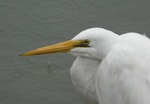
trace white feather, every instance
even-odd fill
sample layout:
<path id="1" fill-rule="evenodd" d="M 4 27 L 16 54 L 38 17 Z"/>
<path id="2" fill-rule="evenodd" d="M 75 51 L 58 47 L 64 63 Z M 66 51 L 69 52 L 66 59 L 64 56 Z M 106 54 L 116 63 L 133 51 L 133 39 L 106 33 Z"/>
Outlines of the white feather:
<path id="1" fill-rule="evenodd" d="M 78 56 L 71 68 L 71 76 L 73 84 L 77 91 L 91 104 L 150 104 L 150 40 L 146 37 L 142 35 L 135 33 L 127 33 L 120 36 L 110 31 L 104 29 L 98 28 L 93 28 L 84 31 L 78 34 L 73 40 L 84 39 L 88 39 L 91 41 L 90 48 L 75 48 L 70 51 L 71 54 Z"/>

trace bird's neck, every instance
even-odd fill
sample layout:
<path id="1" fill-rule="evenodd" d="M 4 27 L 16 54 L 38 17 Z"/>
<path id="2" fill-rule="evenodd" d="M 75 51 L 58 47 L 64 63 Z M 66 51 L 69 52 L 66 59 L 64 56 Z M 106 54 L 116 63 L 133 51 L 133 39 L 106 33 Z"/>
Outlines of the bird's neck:
<path id="1" fill-rule="evenodd" d="M 97 57 L 101 60 L 102 60 L 107 56 L 105 55 L 109 55 L 108 54 L 116 43 L 117 43 L 119 39 L 119 35 L 118 35 L 114 33 L 113 33 L 107 37 L 106 35 L 105 39 L 102 40 L 100 44 L 98 44 L 96 48 L 97 52 Z"/>
<path id="2" fill-rule="evenodd" d="M 71 70 L 71 77 L 73 84 L 75 88 L 79 93 L 80 94 L 85 98 L 91 102 L 97 102 L 96 88 L 95 83 L 95 79 L 98 67 L 98 65 L 101 63 L 99 62 L 101 61 L 92 59 L 85 57 L 79 56 L 75 61 L 72 66 L 70 70 Z"/>

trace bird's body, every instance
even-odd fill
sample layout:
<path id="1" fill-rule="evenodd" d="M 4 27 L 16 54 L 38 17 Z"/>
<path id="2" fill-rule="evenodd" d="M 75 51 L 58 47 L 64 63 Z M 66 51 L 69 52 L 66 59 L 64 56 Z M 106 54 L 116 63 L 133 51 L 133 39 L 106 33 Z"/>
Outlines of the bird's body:
<path id="1" fill-rule="evenodd" d="M 101 79 L 102 80 L 97 80 L 97 91 L 100 97 L 99 98 L 99 102 L 102 102 L 102 104 L 150 104 L 150 40 L 144 36 L 140 35 L 136 33 L 127 33 L 129 34 L 124 34 L 120 36 L 120 40 L 119 38 L 117 45 L 116 43 L 110 52 L 102 62 L 97 73 L 97 79 Z"/>
<path id="2" fill-rule="evenodd" d="M 24 54 L 24 56 L 41 54 L 51 52 L 62 51 L 68 51 L 77 57 L 70 70 L 71 77 L 73 84 L 75 88 L 84 99 L 91 104 L 150 104 L 150 40 L 146 37 L 137 33 L 128 33 L 120 35 L 120 36 L 108 30 L 100 28 L 92 28 L 79 33 L 76 37 L 71 40 L 71 47 L 67 42 L 51 46 L 28 52 Z M 62 50 L 59 49 L 58 46 L 61 46 Z M 62 48 L 62 44 L 65 46 Z M 56 46 L 58 48 L 52 48 Z M 43 49 L 47 51 L 43 51 Z M 69 43 L 70 45 L 70 40 Z M 42 49 L 42 53 L 41 52 Z"/>

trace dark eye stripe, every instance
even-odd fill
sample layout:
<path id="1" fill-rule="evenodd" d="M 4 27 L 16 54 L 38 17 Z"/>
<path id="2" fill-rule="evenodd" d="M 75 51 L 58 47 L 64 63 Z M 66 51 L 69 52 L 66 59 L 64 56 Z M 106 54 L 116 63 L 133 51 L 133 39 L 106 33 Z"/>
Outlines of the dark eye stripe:
<path id="1" fill-rule="evenodd" d="M 81 44 L 80 47 L 91 47 L 87 44 Z"/>

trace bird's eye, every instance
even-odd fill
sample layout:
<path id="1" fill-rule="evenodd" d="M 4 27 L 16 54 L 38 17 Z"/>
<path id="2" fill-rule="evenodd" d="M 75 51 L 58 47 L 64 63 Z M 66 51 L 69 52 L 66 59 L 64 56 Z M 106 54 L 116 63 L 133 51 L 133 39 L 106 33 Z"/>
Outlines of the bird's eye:
<path id="1" fill-rule="evenodd" d="M 89 44 L 90 42 L 91 41 L 87 39 L 85 40 L 84 41 L 85 44 Z"/>
<path id="2" fill-rule="evenodd" d="M 77 40 L 75 44 L 74 43 L 74 47 L 91 47 L 89 46 L 90 40 L 86 39 L 84 40 Z"/>

